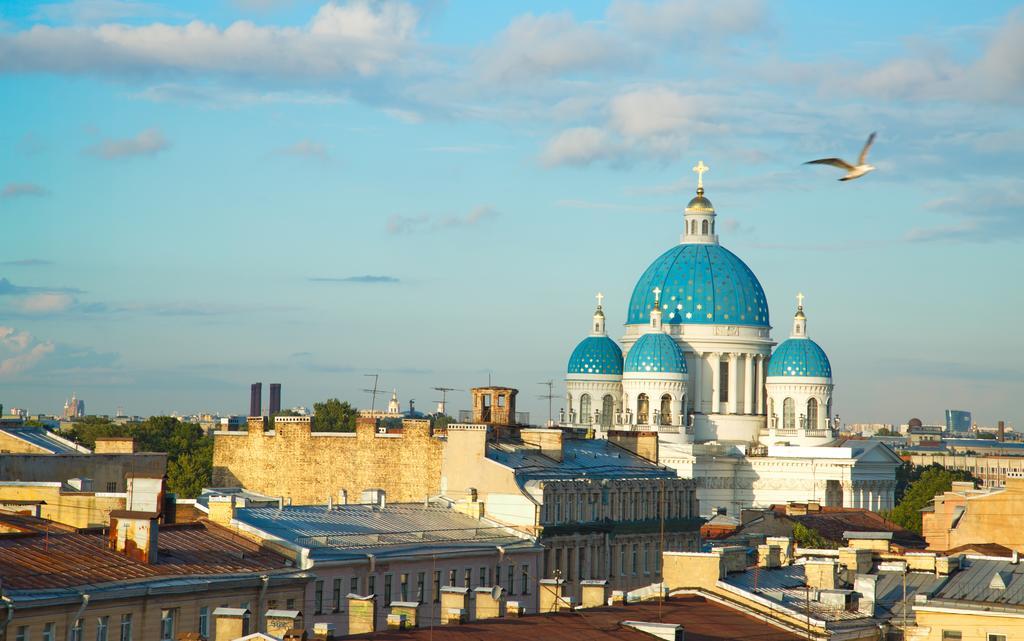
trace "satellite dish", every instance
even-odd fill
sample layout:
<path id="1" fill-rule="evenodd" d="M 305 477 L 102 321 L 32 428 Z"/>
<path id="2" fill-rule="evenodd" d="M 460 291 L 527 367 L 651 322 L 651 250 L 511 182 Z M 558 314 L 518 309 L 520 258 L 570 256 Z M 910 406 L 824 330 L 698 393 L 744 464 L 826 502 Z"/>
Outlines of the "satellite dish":
<path id="1" fill-rule="evenodd" d="M 492 599 L 496 601 L 500 600 L 500 599 L 503 594 L 504 590 L 500 585 L 496 585 L 492 587 L 491 592 Z"/>

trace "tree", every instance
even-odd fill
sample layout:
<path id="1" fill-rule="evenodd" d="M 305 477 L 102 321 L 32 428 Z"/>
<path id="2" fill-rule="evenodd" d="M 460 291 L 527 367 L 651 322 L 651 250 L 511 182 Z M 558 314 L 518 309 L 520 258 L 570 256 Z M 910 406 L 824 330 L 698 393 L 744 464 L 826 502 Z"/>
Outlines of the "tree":
<path id="1" fill-rule="evenodd" d="M 167 490 L 183 498 L 194 498 L 200 495 L 203 488 L 207 485 L 212 473 L 212 456 L 206 456 L 204 451 L 194 453 L 186 453 L 169 462 L 167 472 Z"/>
<path id="2" fill-rule="evenodd" d="M 888 428 L 884 427 L 877 430 L 874 434 L 874 435 L 879 436 L 888 436 L 892 435 L 892 431 Z"/>
<path id="3" fill-rule="evenodd" d="M 106 437 L 121 437 L 130 436 L 131 429 L 130 425 L 122 425 L 116 424 L 106 418 L 98 417 L 84 417 L 74 421 L 67 435 L 71 439 L 90 449 L 94 449 L 96 439 Z"/>
<path id="4" fill-rule="evenodd" d="M 445 430 L 449 424 L 457 422 L 453 417 L 443 414 L 435 414 L 432 418 L 432 425 L 433 429 L 438 431 Z"/>
<path id="5" fill-rule="evenodd" d="M 935 496 L 951 489 L 953 481 L 978 481 L 970 472 L 959 470 L 949 470 L 940 465 L 934 464 L 930 466 L 913 466 L 909 473 L 910 482 L 895 508 L 884 514 L 886 518 L 903 527 L 920 534 L 922 530 L 921 510 L 933 500 Z"/>
<path id="6" fill-rule="evenodd" d="M 798 546 L 805 548 L 820 549 L 833 549 L 837 547 L 835 543 L 827 539 L 816 530 L 808 527 L 799 522 L 795 522 L 793 530 L 793 536 Z"/>
<path id="7" fill-rule="evenodd" d="M 981 439 L 993 440 L 997 440 L 997 436 L 995 434 L 986 432 L 981 432 L 976 434 L 976 438 Z"/>
<path id="8" fill-rule="evenodd" d="M 322 402 L 314 403 L 313 430 L 321 432 L 355 432 L 356 419 L 358 415 L 358 410 L 347 402 L 341 402 L 336 397 Z"/>

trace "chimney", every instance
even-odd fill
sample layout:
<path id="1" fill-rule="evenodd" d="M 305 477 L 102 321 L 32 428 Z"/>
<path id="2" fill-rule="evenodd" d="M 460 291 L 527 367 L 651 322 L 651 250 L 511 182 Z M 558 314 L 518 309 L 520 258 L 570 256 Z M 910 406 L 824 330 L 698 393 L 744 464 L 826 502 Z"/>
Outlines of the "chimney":
<path id="1" fill-rule="evenodd" d="M 293 628 L 284 632 L 282 639 L 282 641 L 307 641 L 307 632 L 303 629 Z"/>
<path id="2" fill-rule="evenodd" d="M 348 613 L 348 634 L 353 635 L 374 632 L 377 626 L 376 621 L 377 614 L 376 601 L 376 595 L 361 596 L 351 593 L 347 595 Z"/>
<path id="3" fill-rule="evenodd" d="M 997 424 L 997 437 L 999 442 L 1005 442 L 1005 423 L 1003 420 L 999 420 Z"/>
<path id="4" fill-rule="evenodd" d="M 836 563 L 830 560 L 826 561 L 809 561 L 804 564 L 804 568 L 807 586 L 813 589 L 826 590 L 832 590 L 837 588 L 837 582 Z"/>
<path id="5" fill-rule="evenodd" d="M 318 622 L 314 624 L 312 641 L 334 641 L 335 637 L 335 628 L 334 624 L 322 622 Z"/>
<path id="6" fill-rule="evenodd" d="M 468 611 L 469 589 L 465 587 L 446 586 L 441 588 L 441 612 L 440 616 L 442 625 L 465 623 L 468 619 Z"/>
<path id="7" fill-rule="evenodd" d="M 281 411 L 281 383 L 271 383 L 269 390 L 270 394 L 269 405 L 269 415 L 273 416 Z"/>
<path id="8" fill-rule="evenodd" d="M 780 565 L 784 566 L 792 563 L 794 556 L 794 540 L 789 537 L 780 536 L 772 537 L 770 536 L 765 539 L 767 544 L 780 546 Z M 770 511 L 769 514 L 775 514 Z"/>
<path id="9" fill-rule="evenodd" d="M 364 504 L 368 504 L 381 509 L 386 508 L 386 493 L 384 489 L 378 488 L 370 488 L 362 491 L 360 499 L 360 503 Z"/>
<path id="10" fill-rule="evenodd" d="M 212 641 L 233 641 L 248 634 L 248 626 L 250 610 L 241 608 L 218 607 L 213 611 L 214 623 L 214 635 Z"/>
<path id="11" fill-rule="evenodd" d="M 249 417 L 262 416 L 262 382 L 259 382 L 251 384 L 250 395 Z"/>
<path id="12" fill-rule="evenodd" d="M 538 428 L 525 428 L 520 431 L 520 436 L 524 444 L 531 445 L 538 447 L 541 454 L 557 462 L 563 461 L 563 433 L 561 429 Z"/>
<path id="13" fill-rule="evenodd" d="M 581 608 L 603 607 L 608 604 L 610 593 L 610 587 L 607 580 L 584 580 L 580 582 L 581 588 Z"/>
<path id="14" fill-rule="evenodd" d="M 516 618 L 523 616 L 526 614 L 524 606 L 518 601 L 506 601 L 506 616 Z"/>
<path id="15" fill-rule="evenodd" d="M 866 574 L 856 574 L 854 582 L 854 589 L 858 594 L 858 613 L 863 614 L 869 617 L 873 617 L 875 613 L 876 591 L 878 576 Z"/>
<path id="16" fill-rule="evenodd" d="M 159 514 L 155 512 L 136 512 L 124 510 L 110 511 L 110 524 L 108 534 L 109 547 L 129 558 L 144 564 L 153 564 L 157 561 L 158 541 L 158 522 Z"/>
<path id="17" fill-rule="evenodd" d="M 76 477 L 74 478 L 68 479 L 67 483 L 74 491 L 81 492 L 93 492 L 93 480 L 89 478 Z"/>
<path id="18" fill-rule="evenodd" d="M 502 617 L 504 614 L 504 608 L 505 594 L 503 588 L 499 586 L 488 587 L 481 586 L 474 589 L 475 603 L 475 619 L 478 621 L 482 620 Z"/>
<path id="19" fill-rule="evenodd" d="M 298 629 L 302 627 L 302 615 L 300 611 L 294 610 L 268 609 L 265 614 L 266 626 L 266 631 L 269 635 L 281 638 L 290 630 Z"/>
<path id="20" fill-rule="evenodd" d="M 556 612 L 561 610 L 572 609 L 571 598 L 564 595 L 565 583 L 564 579 L 543 579 L 539 581 L 540 586 L 539 609 L 540 613 Z"/>
<path id="21" fill-rule="evenodd" d="M 778 545 L 764 544 L 758 546 L 758 567 L 769 569 L 781 567 L 781 549 Z"/>
<path id="22" fill-rule="evenodd" d="M 208 520 L 224 526 L 229 526 L 234 517 L 236 505 L 236 496 L 211 496 L 208 500 Z"/>

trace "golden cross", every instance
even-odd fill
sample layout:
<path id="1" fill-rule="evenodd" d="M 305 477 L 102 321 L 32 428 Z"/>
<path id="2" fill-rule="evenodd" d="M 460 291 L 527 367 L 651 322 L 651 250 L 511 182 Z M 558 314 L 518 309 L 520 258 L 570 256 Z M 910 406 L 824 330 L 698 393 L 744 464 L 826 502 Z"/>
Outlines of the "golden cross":
<path id="1" fill-rule="evenodd" d="M 798 293 L 796 297 L 798 301 L 798 307 L 802 309 L 803 305 L 803 301 L 805 297 L 802 293 Z"/>
<path id="2" fill-rule="evenodd" d="M 656 304 L 657 306 L 660 301 L 660 295 L 661 291 L 660 288 L 656 287 L 652 290 L 655 296 L 655 306 Z"/>
<path id="3" fill-rule="evenodd" d="M 603 300 L 604 297 L 603 293 L 599 292 L 596 294 L 596 298 L 598 303 L 598 307 L 601 307 Z"/>
<path id="4" fill-rule="evenodd" d="M 702 179 L 703 174 L 711 168 L 704 164 L 702 160 L 696 165 L 691 169 L 698 174 L 698 188 L 701 189 L 703 188 Z"/>

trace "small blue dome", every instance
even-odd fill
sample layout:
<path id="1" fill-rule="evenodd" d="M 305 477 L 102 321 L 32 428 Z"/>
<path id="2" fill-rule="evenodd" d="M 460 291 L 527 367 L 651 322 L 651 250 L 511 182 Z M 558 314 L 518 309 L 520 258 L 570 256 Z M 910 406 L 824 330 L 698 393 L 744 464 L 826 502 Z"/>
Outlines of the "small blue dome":
<path id="1" fill-rule="evenodd" d="M 626 358 L 625 371 L 633 373 L 687 373 L 687 367 L 683 353 L 672 338 L 661 332 L 653 332 L 642 335 L 630 349 Z"/>
<path id="2" fill-rule="evenodd" d="M 627 317 L 627 324 L 644 324 L 648 322 L 650 311 L 654 303 L 653 288 L 661 289 L 661 303 L 664 324 L 721 324 L 769 327 L 769 311 L 763 288 L 750 268 L 732 252 L 716 244 L 681 244 L 670 249 L 655 260 L 638 280 L 631 297 Z"/>
<path id="3" fill-rule="evenodd" d="M 623 356 L 620 347 L 610 338 L 606 336 L 590 336 L 579 343 L 571 355 L 568 364 L 567 373 L 572 374 L 588 374 L 621 375 L 623 371 Z"/>
<path id="4" fill-rule="evenodd" d="M 787 376 L 820 377 L 830 378 L 832 374 L 829 360 L 823 349 L 811 339 L 805 338 L 789 338 L 777 346 L 770 358 L 767 370 L 767 376 Z"/>

